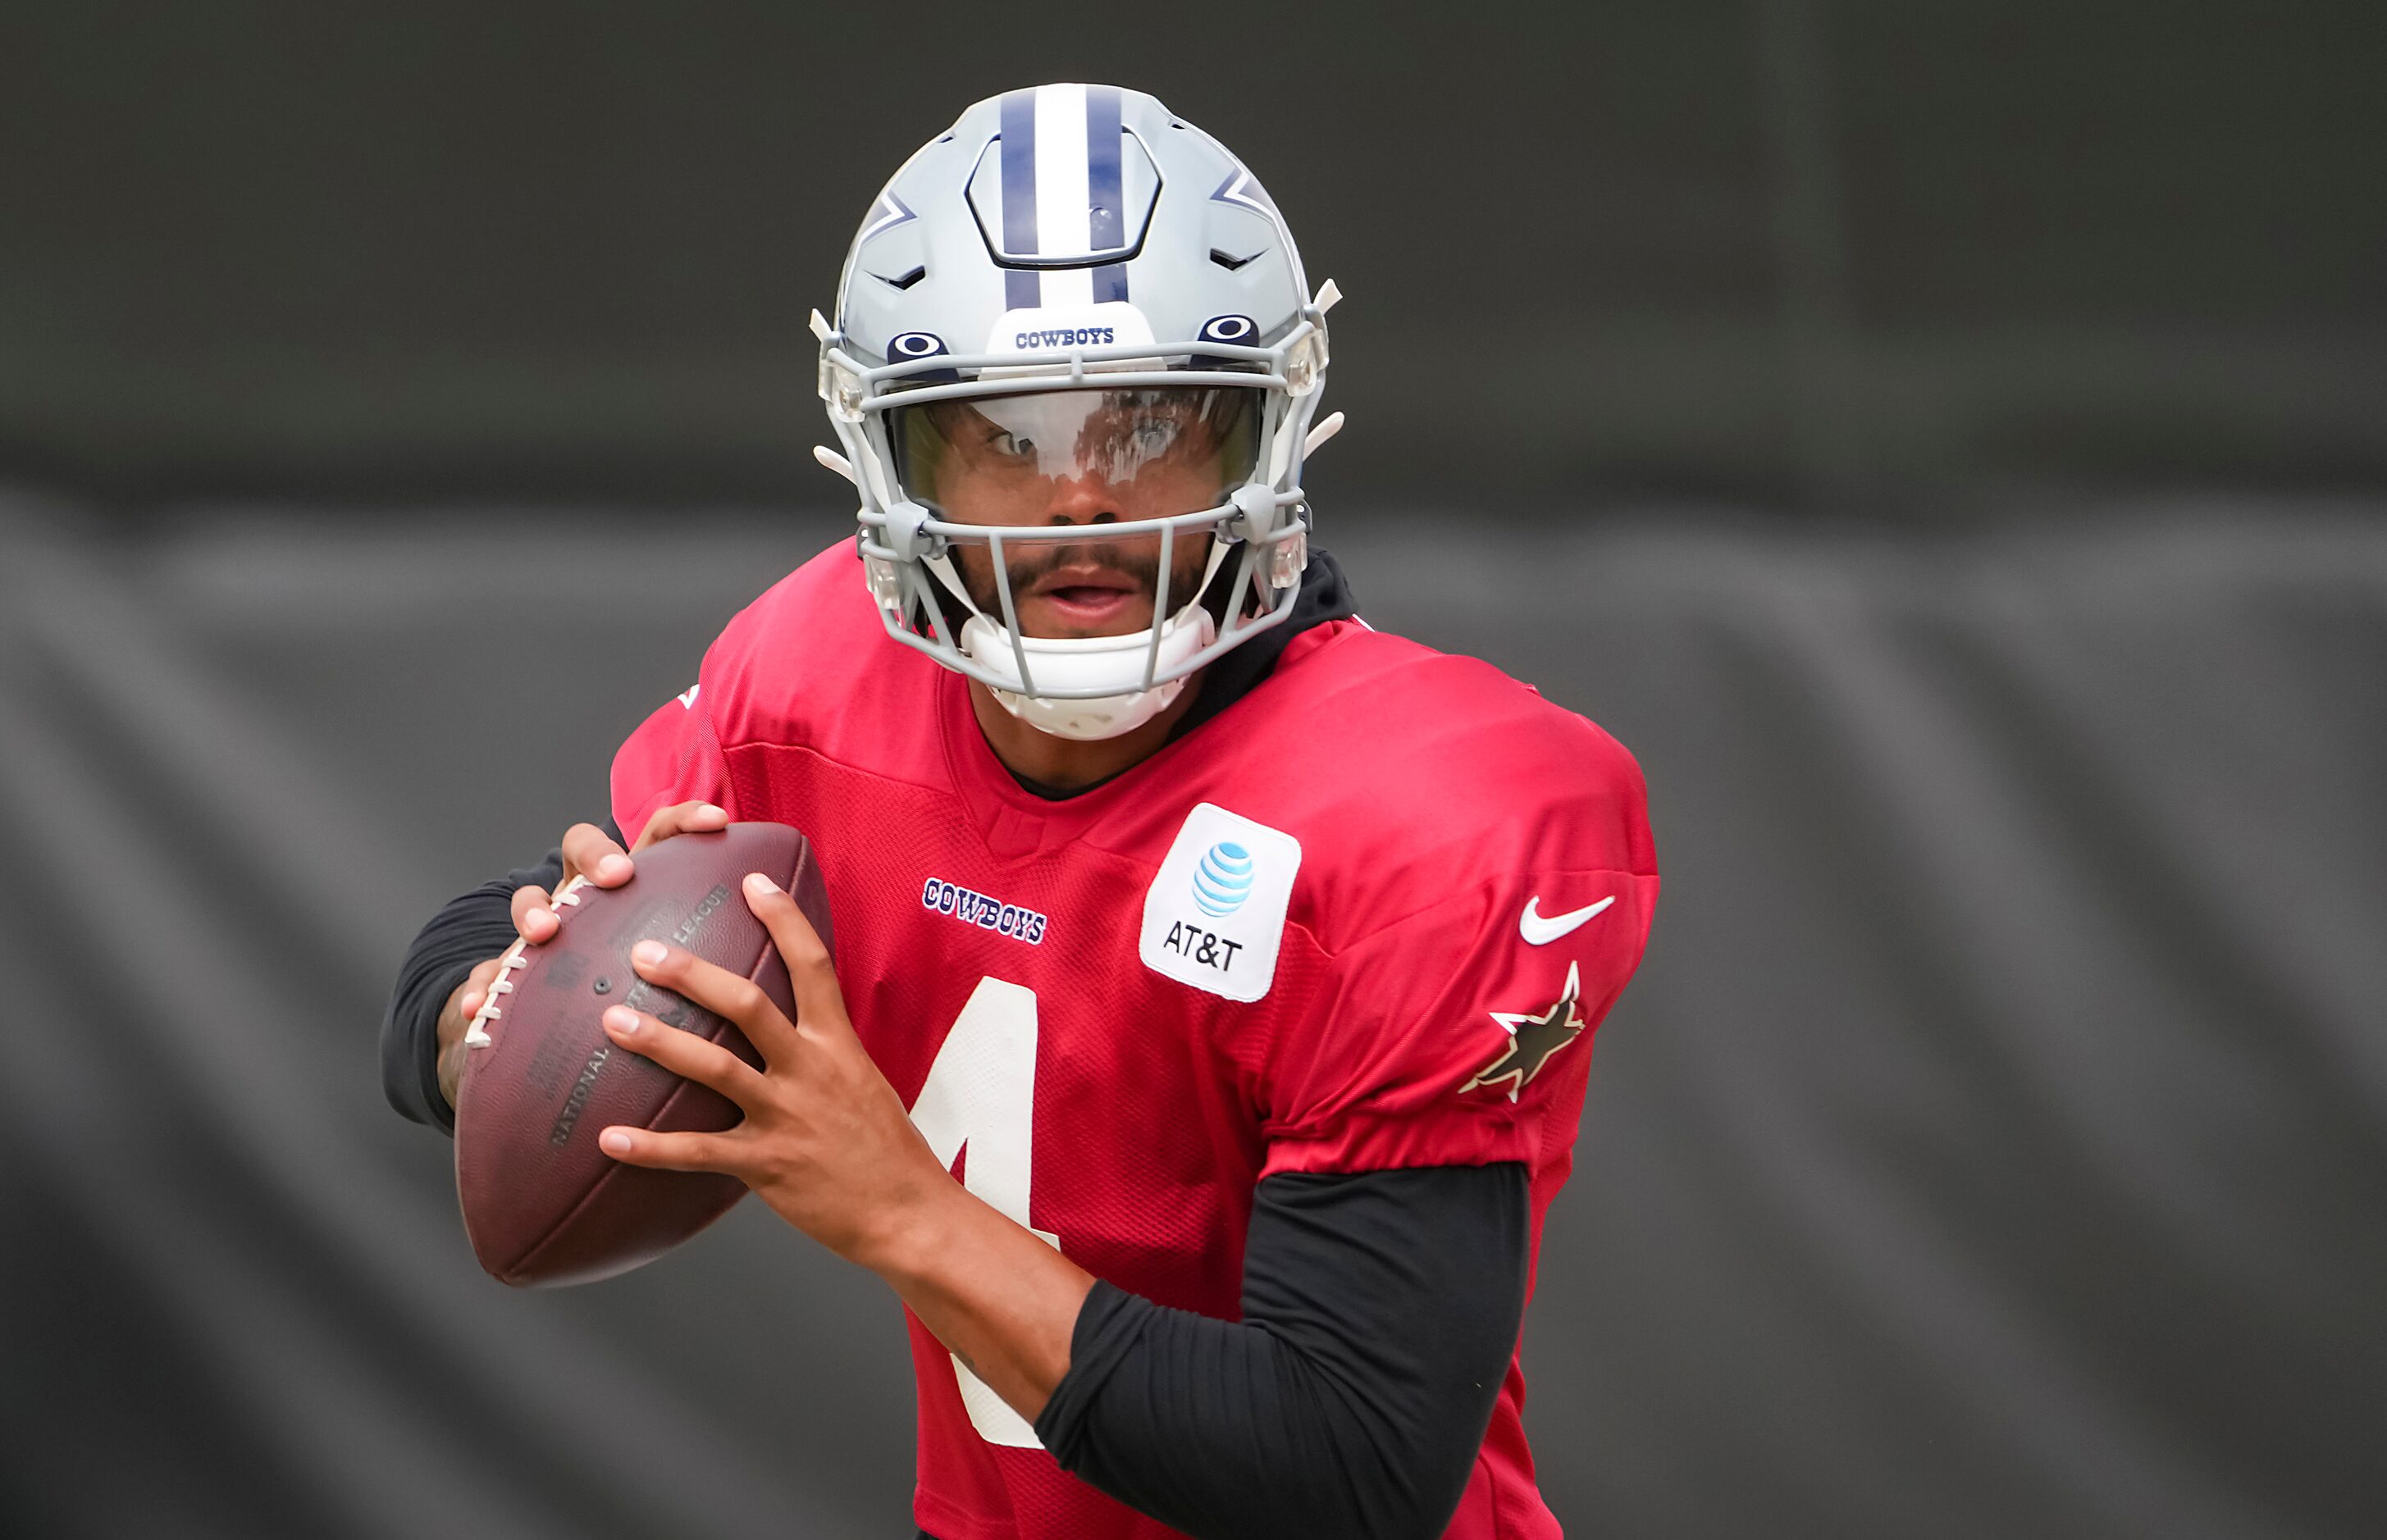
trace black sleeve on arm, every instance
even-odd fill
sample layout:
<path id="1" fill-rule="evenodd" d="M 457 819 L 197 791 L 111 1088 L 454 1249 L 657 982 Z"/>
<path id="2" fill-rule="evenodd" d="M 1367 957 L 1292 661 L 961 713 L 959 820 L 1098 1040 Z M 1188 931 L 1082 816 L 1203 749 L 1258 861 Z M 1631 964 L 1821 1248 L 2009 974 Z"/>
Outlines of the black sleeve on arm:
<path id="1" fill-rule="evenodd" d="M 505 951 L 517 937 L 511 918 L 511 900 L 517 889 L 534 884 L 551 890 L 562 877 L 562 856 L 559 847 L 537 865 L 516 869 L 450 901 L 416 935 L 402 962 L 382 1031 L 381 1056 L 385 1092 L 394 1108 L 408 1118 L 454 1132 L 454 1113 L 438 1088 L 436 1023 L 448 999 L 476 965 Z M 618 843 L 623 843 L 617 825 L 609 816 L 600 827 Z"/>
<path id="2" fill-rule="evenodd" d="M 1339 1175 L 1277 1175 L 1258 1184 L 1247 1243 L 1240 1324 L 1168 1308 L 1098 1281 L 1075 1321 L 1070 1366 L 1036 1423 L 1037 1434 L 1063 1468 L 1141 1511 L 1197 1537 L 1439 1537 L 1462 1496 L 1520 1332 L 1528 1267 L 1530 1188 L 1523 1166 L 1506 1163 Z"/>

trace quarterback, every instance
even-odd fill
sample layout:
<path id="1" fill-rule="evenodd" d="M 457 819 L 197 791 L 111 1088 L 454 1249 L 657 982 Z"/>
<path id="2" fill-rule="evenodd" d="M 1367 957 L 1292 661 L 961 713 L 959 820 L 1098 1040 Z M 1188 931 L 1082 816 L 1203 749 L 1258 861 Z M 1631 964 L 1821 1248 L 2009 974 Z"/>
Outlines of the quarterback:
<path id="1" fill-rule="evenodd" d="M 1318 416 L 1334 285 L 1311 289 L 1278 208 L 1233 155 L 1147 95 L 1058 83 L 975 105 L 896 172 L 855 237 L 820 342 L 819 385 L 839 445 L 819 457 L 855 486 L 860 529 L 763 593 L 706 650 L 695 687 L 654 711 L 613 759 L 609 815 L 574 827 L 547 860 L 459 898 L 427 925 L 404 963 L 384 1038 L 385 1083 L 401 1112 L 442 1127 L 498 952 L 555 932 L 548 894 L 569 877 L 619 886 L 647 845 L 739 819 L 796 825 L 818 852 L 836 923 L 834 956 L 767 879 L 745 890 L 790 967 L 793 1022 L 746 984 L 661 941 L 642 949 L 643 975 L 739 1022 L 764 1067 L 619 1005 L 603 1021 L 616 1043 L 729 1096 L 746 1118 L 721 1135 L 606 1129 L 600 1144 L 624 1163 L 734 1174 L 799 1231 L 885 1280 L 907 1307 L 918 1388 L 916 1525 L 934 1540 L 1123 1540 L 1158 1535 L 1548 1537 L 1560 1532 L 1536 1488 L 1516 1354 L 1545 1213 L 1570 1172 L 1594 1031 L 1640 960 L 1659 886 L 1638 768 L 1614 739 L 1493 669 L 1368 627 L 1334 560 L 1313 545 L 1302 465 L 1340 421 Z"/>

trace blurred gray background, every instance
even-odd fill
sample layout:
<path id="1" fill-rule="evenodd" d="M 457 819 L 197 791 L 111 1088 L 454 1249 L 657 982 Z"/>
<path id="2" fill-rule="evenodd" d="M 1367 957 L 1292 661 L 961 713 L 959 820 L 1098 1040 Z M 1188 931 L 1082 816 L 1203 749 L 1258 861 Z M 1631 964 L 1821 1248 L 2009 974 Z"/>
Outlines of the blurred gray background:
<path id="1" fill-rule="evenodd" d="M 843 530 L 842 486 L 809 461 L 821 433 L 805 323 L 879 183 L 967 102 L 1008 86 L 1080 77 L 1148 88 L 1240 150 L 1344 290 L 1331 399 L 1352 422 L 1311 475 L 1321 525 L 1374 624 L 1488 658 L 1616 732 L 1646 767 L 1666 889 L 1646 967 L 1601 1031 L 1574 1182 L 1553 1215 L 1525 1354 L 1544 1486 L 1572 1534 L 1638 1536 L 2355 1536 L 2387 1532 L 2387 203 L 2386 9 L 2356 0 L 2215 6 L 1686 0 L 1661 6 L 1040 7 L 221 3 L 203 7 L 19 0 L 0 7 L 0 1532 L 44 1535 L 868 1535 L 909 1534 L 910 1372 L 893 1301 L 751 1205 L 658 1265 L 594 1288 L 520 1296 L 477 1272 L 455 1219 L 447 1142 L 382 1105 L 373 1039 L 398 953 L 435 906 L 602 808 L 606 758 L 740 604 Z"/>

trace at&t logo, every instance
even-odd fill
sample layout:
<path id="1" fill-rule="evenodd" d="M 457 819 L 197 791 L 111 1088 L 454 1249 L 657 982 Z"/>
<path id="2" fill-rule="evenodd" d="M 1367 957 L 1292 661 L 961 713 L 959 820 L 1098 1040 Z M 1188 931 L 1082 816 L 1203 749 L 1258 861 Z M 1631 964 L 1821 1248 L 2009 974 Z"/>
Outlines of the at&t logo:
<path id="1" fill-rule="evenodd" d="M 1206 915 L 1215 918 L 1228 916 L 1243 907 L 1254 887 L 1255 861 L 1244 845 L 1231 841 L 1220 841 L 1211 846 L 1202 856 L 1191 883 L 1197 906 Z"/>

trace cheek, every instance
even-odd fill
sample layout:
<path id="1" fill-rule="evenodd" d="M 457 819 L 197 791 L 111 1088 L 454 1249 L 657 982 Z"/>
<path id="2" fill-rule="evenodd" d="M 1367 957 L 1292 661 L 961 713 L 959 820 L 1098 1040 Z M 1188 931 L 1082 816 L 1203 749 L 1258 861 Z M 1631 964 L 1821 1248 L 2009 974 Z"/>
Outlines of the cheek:
<path id="1" fill-rule="evenodd" d="M 983 548 L 969 544 L 957 543 L 951 548 L 949 559 L 972 603 L 990 615 L 1000 616 L 1000 599 L 989 552 Z"/>
<path id="2" fill-rule="evenodd" d="M 1023 525 L 1041 523 L 1054 498 L 1055 481 L 1035 475 L 982 473 L 952 475 L 939 489 L 945 512 L 956 522 L 979 524 Z"/>
<path id="3" fill-rule="evenodd" d="M 1171 609 L 1190 600 L 1194 585 L 1199 583 L 1214 537 L 1206 533 L 1199 539 L 1182 542 L 1173 553 L 1171 566 Z"/>
<path id="4" fill-rule="evenodd" d="M 1137 492 L 1153 506 L 1155 513 L 1188 512 L 1214 506 L 1222 500 L 1219 471 L 1214 464 L 1183 465 L 1171 463 L 1148 468 L 1137 484 Z"/>

